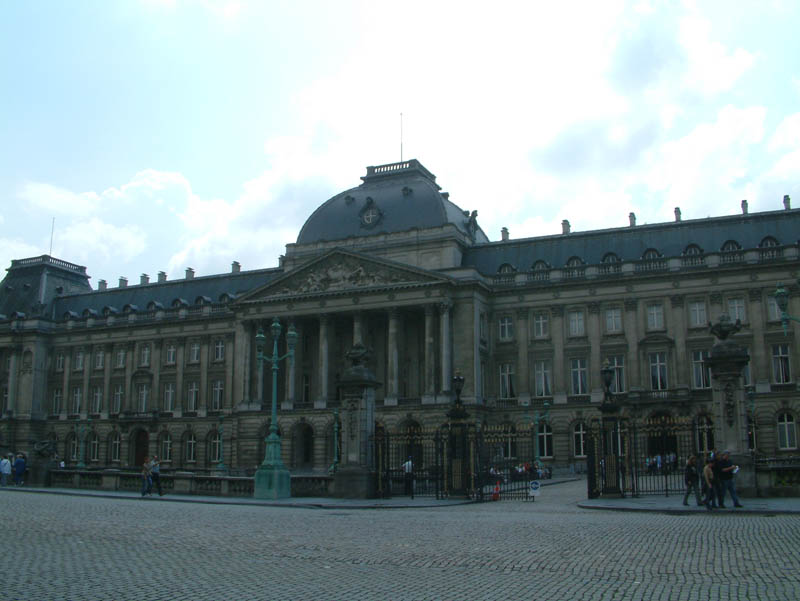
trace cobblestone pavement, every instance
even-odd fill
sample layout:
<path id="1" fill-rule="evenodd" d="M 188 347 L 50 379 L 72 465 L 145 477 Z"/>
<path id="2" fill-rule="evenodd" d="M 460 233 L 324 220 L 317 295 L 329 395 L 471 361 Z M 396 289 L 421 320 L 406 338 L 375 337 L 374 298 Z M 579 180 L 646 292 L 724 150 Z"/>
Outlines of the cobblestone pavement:
<path id="1" fill-rule="evenodd" d="M 194 504 L 0 491 L 0 507 L 5 518 L 1 540 L 6 569 L 0 584 L 1 600 L 315 600 L 447 600 L 722 599 L 797 600 L 800 596 L 800 515 L 749 515 L 718 512 L 674 515 L 586 510 L 575 505 L 585 497 L 585 482 L 573 482 L 545 488 L 537 502 L 504 502 L 436 508 L 360 510 Z"/>

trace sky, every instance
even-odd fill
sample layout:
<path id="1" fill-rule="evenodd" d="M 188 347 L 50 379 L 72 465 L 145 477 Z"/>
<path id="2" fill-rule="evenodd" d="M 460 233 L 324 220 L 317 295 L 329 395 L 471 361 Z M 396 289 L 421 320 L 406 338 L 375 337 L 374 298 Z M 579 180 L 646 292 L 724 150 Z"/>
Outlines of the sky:
<path id="1" fill-rule="evenodd" d="M 166 271 L 170 280 L 182 278 L 188 266 L 199 276 L 227 272 L 235 260 L 246 270 L 274 267 L 311 213 L 331 196 L 358 185 L 368 166 L 400 161 L 401 115 L 403 159 L 418 158 L 461 209 L 478 211 L 478 223 L 493 241 L 504 226 L 513 238 L 560 234 L 562 219 L 570 220 L 572 232 L 627 225 L 629 211 L 642 223 L 672 221 L 679 206 L 684 220 L 739 213 L 746 198 L 751 212 L 782 209 L 785 193 L 800 208 L 800 3 L 793 0 L 748 2 L 556 2 L 380 1 L 42 0 L 4 3 L 0 25 L 0 265 L 9 267 L 11 260 L 45 254 L 86 266 L 93 284 Z"/>

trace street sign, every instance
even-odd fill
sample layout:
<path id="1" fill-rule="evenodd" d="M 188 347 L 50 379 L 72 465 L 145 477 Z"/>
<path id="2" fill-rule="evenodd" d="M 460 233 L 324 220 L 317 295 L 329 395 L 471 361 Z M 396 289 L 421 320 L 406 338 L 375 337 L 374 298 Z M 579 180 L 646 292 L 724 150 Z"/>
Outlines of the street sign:
<path id="1" fill-rule="evenodd" d="M 539 480 L 534 480 L 529 482 L 529 487 L 528 496 L 539 496 L 541 492 L 541 488 Z"/>

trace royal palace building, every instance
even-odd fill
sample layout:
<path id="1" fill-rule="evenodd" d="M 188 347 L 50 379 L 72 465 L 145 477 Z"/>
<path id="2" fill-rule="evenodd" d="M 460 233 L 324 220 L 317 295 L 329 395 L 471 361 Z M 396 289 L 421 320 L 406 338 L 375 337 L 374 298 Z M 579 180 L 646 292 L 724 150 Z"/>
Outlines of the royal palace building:
<path id="1" fill-rule="evenodd" d="M 341 401 L 340 378 L 349 365 L 346 354 L 359 341 L 372 351 L 368 364 L 381 384 L 376 393 L 375 420 L 388 432 L 441 425 L 454 398 L 453 378 L 458 372 L 465 378 L 461 398 L 475 423 L 519 427 L 537 421 L 540 458 L 558 469 L 581 465 L 587 425 L 596 416 L 605 391 L 600 371 L 605 361 L 615 371 L 611 391 L 629 412 L 692 419 L 701 441 L 713 431 L 712 379 L 705 361 L 714 342 L 708 325 L 725 312 L 743 325 L 733 337 L 751 356 L 740 382 L 747 392 L 750 446 L 770 456 L 797 453 L 799 346 L 794 323 L 784 329 L 774 293 L 779 282 L 789 291 L 788 313 L 800 315 L 797 281 L 800 258 L 800 210 L 791 209 L 788 195 L 773 211 L 750 214 L 743 200 L 741 214 L 683 221 L 678 208 L 673 222 L 639 225 L 631 213 L 627 227 L 573 233 L 567 220 L 558 235 L 513 240 L 505 227 L 500 241 L 490 241 L 477 222 L 477 213 L 456 205 L 417 160 L 368 168 L 361 184 L 329 199 L 313 212 L 275 268 L 244 270 L 234 261 L 230 273 L 198 277 L 189 268 L 181 279 L 141 276 L 139 283 L 100 281 L 93 289 L 86 268 L 47 255 L 13 260 L 0 287 L 0 453 L 52 450 L 70 465 L 84 455 L 87 466 L 124 468 L 140 465 L 145 455 L 159 454 L 165 467 L 191 471 L 209 470 L 223 462 L 229 469 L 251 473 L 264 457 L 264 438 L 269 426 L 273 370 L 259 358 L 257 334 L 264 329 L 267 353 L 273 348 L 269 327 L 275 317 L 298 332 L 294 361 L 281 361 L 277 375 L 278 418 L 284 462 L 293 473 L 324 473 L 333 460 L 335 412 Z"/>

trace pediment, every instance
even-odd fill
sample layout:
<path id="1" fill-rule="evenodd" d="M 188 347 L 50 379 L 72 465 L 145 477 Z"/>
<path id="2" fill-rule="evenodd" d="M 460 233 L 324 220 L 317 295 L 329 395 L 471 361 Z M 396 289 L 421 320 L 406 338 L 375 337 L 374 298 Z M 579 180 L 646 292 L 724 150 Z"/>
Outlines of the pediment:
<path id="1" fill-rule="evenodd" d="M 674 345 L 674 339 L 670 337 L 665 334 L 659 333 L 653 333 L 645 336 L 639 342 L 639 346 L 670 346 Z"/>
<path id="2" fill-rule="evenodd" d="M 354 253 L 339 251 L 333 251 L 249 293 L 242 301 L 252 301 L 282 297 L 336 293 L 449 282 L 449 278 L 427 271 L 382 260 L 378 260 Z"/>

